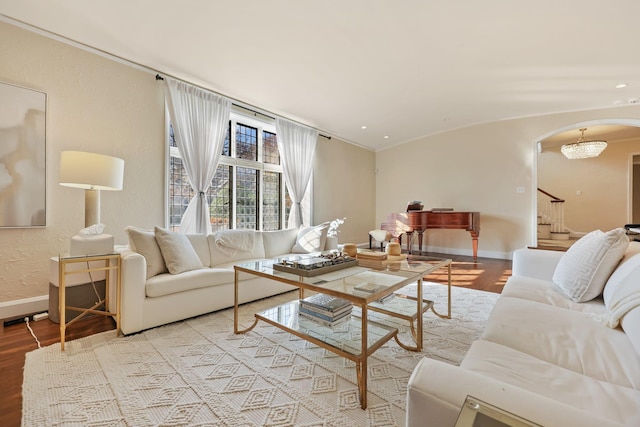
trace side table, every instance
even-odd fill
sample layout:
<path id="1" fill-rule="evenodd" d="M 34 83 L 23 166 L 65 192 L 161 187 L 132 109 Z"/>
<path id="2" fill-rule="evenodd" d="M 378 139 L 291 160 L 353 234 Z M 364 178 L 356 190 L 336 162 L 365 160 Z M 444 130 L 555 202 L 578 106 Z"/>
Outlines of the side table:
<path id="1" fill-rule="evenodd" d="M 58 259 L 59 310 L 61 346 L 61 350 L 64 352 L 66 327 L 89 314 L 95 314 L 115 317 L 116 325 L 116 333 L 120 335 L 120 327 L 121 269 L 121 255 L 117 253 L 75 256 L 59 256 Z M 66 305 L 66 279 L 67 275 L 83 273 L 91 274 L 93 272 L 104 272 L 105 280 L 105 296 L 89 308 L 69 306 Z M 115 312 L 111 312 L 112 308 L 109 302 L 111 278 L 112 274 L 115 275 L 116 296 L 115 307 Z M 71 310 L 81 312 L 78 316 L 67 322 L 65 318 L 66 310 Z M 68 266 L 85 262 L 86 268 L 82 269 L 74 268 L 68 270 Z M 105 309 L 99 309 L 102 305 Z"/>

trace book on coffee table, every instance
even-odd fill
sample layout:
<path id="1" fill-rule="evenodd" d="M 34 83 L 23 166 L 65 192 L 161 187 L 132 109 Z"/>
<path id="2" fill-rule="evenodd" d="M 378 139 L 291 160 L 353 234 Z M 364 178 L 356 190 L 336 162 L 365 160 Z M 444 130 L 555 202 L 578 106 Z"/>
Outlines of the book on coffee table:
<path id="1" fill-rule="evenodd" d="M 299 314 L 300 316 L 311 320 L 319 323 L 326 326 L 332 326 L 343 322 L 351 318 L 351 311 L 342 316 L 336 319 L 330 320 L 326 320 L 320 317 L 304 312 L 300 311 Z"/>
<path id="2" fill-rule="evenodd" d="M 352 306 L 348 306 L 345 310 L 341 310 L 340 312 L 330 313 L 322 313 L 318 311 L 310 309 L 306 307 L 301 305 L 299 309 L 300 314 L 304 314 L 330 322 L 335 321 L 350 314 L 352 310 Z"/>
<path id="3" fill-rule="evenodd" d="M 303 311 L 311 314 L 315 313 L 332 318 L 338 317 L 342 315 L 346 312 L 350 312 L 352 310 L 353 304 L 346 305 L 342 308 L 332 311 L 312 305 L 300 303 L 299 306 L 300 311 Z"/>
<path id="4" fill-rule="evenodd" d="M 385 285 L 366 282 L 354 286 L 354 291 L 362 292 L 364 293 L 371 294 L 379 291 L 388 287 L 388 286 Z"/>
<path id="5" fill-rule="evenodd" d="M 311 307 L 323 310 L 329 312 L 335 312 L 345 308 L 344 307 L 352 306 L 351 302 L 345 299 L 321 293 L 318 293 L 300 300 L 300 306 L 304 306 Z"/>
<path id="6" fill-rule="evenodd" d="M 356 255 L 356 258 L 359 260 L 365 259 L 370 260 L 386 260 L 388 256 L 387 252 L 383 252 L 368 250 L 359 250 Z"/>
<path id="7" fill-rule="evenodd" d="M 374 259 L 358 257 L 359 266 L 369 268 L 380 269 L 384 269 L 389 265 L 395 262 L 403 261 L 407 259 L 407 254 L 402 254 L 398 255 L 389 255 L 384 259 Z"/>

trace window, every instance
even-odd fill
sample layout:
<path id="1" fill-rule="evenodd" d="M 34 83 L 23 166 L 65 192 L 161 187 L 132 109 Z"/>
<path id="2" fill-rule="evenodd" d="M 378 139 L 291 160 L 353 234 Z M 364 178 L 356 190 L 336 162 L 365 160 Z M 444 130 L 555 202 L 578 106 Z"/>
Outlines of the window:
<path id="1" fill-rule="evenodd" d="M 285 185 L 277 144 L 275 124 L 267 123 L 232 111 L 223 148 L 223 153 L 211 185 L 206 195 L 210 208 L 210 219 L 213 231 L 228 229 L 244 229 L 277 230 L 285 227 L 292 203 Z M 169 226 L 171 230 L 177 231 L 188 204 L 194 195 L 175 141 L 172 127 L 169 124 L 169 196 L 168 200 Z"/>

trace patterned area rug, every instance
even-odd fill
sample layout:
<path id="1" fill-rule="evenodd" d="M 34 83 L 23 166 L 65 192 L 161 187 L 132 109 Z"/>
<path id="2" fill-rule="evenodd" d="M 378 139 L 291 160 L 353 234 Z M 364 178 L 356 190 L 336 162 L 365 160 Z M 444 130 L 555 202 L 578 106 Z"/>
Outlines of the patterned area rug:
<path id="1" fill-rule="evenodd" d="M 406 385 L 413 369 L 421 358 L 428 357 L 454 364 L 460 363 L 471 343 L 481 333 L 498 294 L 453 287 L 452 319 L 441 319 L 429 312 L 425 315 L 424 352 L 408 352 L 391 340 L 375 352 L 368 360 L 368 409 L 359 408 L 355 363 L 262 322 L 245 335 L 233 335 L 233 310 L 226 310 L 157 328 L 126 337 L 116 337 L 115 330 L 68 342 L 63 354 L 58 344 L 27 353 L 24 372 L 23 395 L 23 426 L 30 426 L 304 426 L 404 426 Z M 242 306 L 242 324 L 250 325 L 253 313 L 297 297 L 296 291 Z M 436 309 L 446 314 L 446 286 L 426 283 L 424 295 L 434 300 Z M 411 343 L 408 325 L 399 324 L 401 341 Z"/>

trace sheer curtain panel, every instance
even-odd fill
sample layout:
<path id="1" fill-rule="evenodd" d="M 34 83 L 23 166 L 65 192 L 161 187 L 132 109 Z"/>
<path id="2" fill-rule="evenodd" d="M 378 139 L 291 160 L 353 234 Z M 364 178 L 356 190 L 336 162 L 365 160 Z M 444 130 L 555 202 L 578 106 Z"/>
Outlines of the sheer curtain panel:
<path id="1" fill-rule="evenodd" d="M 288 226 L 295 228 L 303 225 L 301 203 L 309 183 L 313 165 L 313 161 L 318 135 L 317 130 L 280 118 L 276 118 L 276 127 L 277 141 L 282 163 L 283 171 L 293 204 L 288 221 Z"/>
<path id="2" fill-rule="evenodd" d="M 210 234 L 211 228 L 209 206 L 206 196 L 207 191 L 215 174 L 222 151 L 230 116 L 231 100 L 213 93 L 174 79 L 165 77 L 165 96 L 174 132 L 176 143 L 191 186 L 196 194 L 191 200 L 182 218 L 180 229 L 181 233 L 201 233 Z"/>

